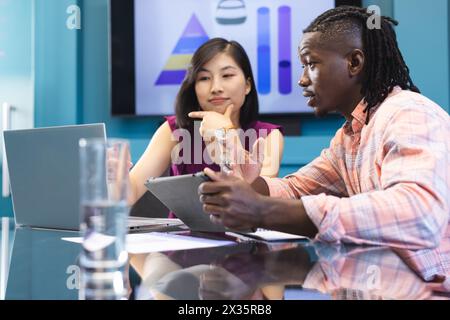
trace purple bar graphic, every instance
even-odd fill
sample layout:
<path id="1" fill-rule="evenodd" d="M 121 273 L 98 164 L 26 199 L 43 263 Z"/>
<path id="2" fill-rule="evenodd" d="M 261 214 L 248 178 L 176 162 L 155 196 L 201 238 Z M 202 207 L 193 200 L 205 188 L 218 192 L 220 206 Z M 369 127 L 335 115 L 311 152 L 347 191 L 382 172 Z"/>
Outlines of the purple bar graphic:
<path id="1" fill-rule="evenodd" d="M 258 15 L 257 22 L 258 35 L 257 40 L 258 41 L 257 46 L 258 60 L 257 64 L 258 83 L 258 92 L 261 94 L 269 94 L 271 90 L 271 73 L 270 34 L 270 12 L 269 8 L 265 7 L 260 7 L 257 12 Z"/>
<path id="2" fill-rule="evenodd" d="M 288 6 L 281 6 L 278 10 L 278 60 L 279 58 L 278 67 L 278 80 L 279 92 L 282 94 L 290 94 L 292 90 L 292 75 L 291 52 L 291 8 Z"/>
<path id="3" fill-rule="evenodd" d="M 185 70 L 163 70 L 163 71 L 160 75 L 156 83 L 156 85 L 177 85 L 181 83 L 183 81 L 187 71 Z"/>

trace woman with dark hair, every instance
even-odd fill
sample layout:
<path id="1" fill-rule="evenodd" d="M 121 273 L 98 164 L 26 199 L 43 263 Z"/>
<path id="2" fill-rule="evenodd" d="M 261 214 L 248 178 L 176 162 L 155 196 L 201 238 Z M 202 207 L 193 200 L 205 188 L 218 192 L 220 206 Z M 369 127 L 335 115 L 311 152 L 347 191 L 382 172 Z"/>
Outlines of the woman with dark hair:
<path id="1" fill-rule="evenodd" d="M 196 52 L 193 56 L 185 79 L 182 84 L 177 96 L 175 107 L 177 124 L 183 128 L 188 128 L 193 125 L 193 120 L 189 117 L 189 113 L 195 111 L 214 111 L 223 114 L 226 106 L 230 105 L 230 103 L 219 103 L 212 105 L 205 103 L 199 95 L 201 89 L 218 90 L 222 88 L 215 88 L 209 83 L 212 79 L 211 75 L 211 71 L 204 67 L 208 64 L 212 67 L 223 67 L 218 63 L 222 62 L 227 69 L 221 70 L 220 78 L 233 78 L 234 74 L 238 73 L 239 81 L 235 83 L 239 90 L 245 90 L 245 95 L 238 94 L 230 98 L 239 114 L 234 120 L 240 122 L 233 125 L 244 128 L 248 127 L 251 123 L 256 121 L 258 116 L 259 105 L 257 93 L 252 71 L 250 61 L 243 47 L 237 41 L 230 41 L 220 38 L 214 38 L 203 44 Z M 225 57 L 228 61 L 221 61 Z M 226 62 L 231 62 L 227 66 Z"/>
<path id="2" fill-rule="evenodd" d="M 229 154 L 228 160 L 229 164 L 238 160 L 237 155 L 244 155 L 238 159 L 257 161 L 241 167 L 249 169 L 241 173 L 244 178 L 253 179 L 252 172 L 257 172 L 256 168 L 262 169 L 262 174 L 271 177 L 277 177 L 283 148 L 283 138 L 280 126 L 257 121 L 258 111 L 258 97 L 249 59 L 245 51 L 239 43 L 215 37 L 205 43 L 194 53 L 185 78 L 178 93 L 175 104 L 175 116 L 165 117 L 166 121 L 158 129 L 153 136 L 145 152 L 130 172 L 131 203 L 137 201 L 146 191 L 144 184 L 147 178 L 161 176 L 170 166 L 170 175 L 179 175 L 199 172 L 208 167 L 215 171 L 228 168 L 224 164 L 224 154 Z M 226 148 L 218 143 L 218 133 L 225 137 Z"/>

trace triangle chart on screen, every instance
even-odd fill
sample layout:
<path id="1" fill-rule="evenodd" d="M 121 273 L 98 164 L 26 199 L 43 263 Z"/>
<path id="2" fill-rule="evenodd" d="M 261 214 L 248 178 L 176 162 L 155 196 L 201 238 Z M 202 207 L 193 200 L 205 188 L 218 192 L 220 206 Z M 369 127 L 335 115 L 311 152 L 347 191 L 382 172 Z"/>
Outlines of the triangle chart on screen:
<path id="1" fill-rule="evenodd" d="M 195 51 L 204 43 L 209 40 L 209 38 L 195 14 L 193 14 L 190 19 L 184 31 L 171 55 L 166 63 L 155 84 L 156 86 L 167 85 L 178 85 L 182 83 L 186 73 L 188 65 Z"/>

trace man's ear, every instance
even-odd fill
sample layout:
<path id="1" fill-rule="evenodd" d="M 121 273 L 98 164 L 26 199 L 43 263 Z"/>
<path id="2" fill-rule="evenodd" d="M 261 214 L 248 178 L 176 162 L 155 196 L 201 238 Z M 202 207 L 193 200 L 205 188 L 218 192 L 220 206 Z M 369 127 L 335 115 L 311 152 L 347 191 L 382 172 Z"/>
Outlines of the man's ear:
<path id="1" fill-rule="evenodd" d="M 362 72 L 364 68 L 365 62 L 365 56 L 363 51 L 359 49 L 354 49 L 349 53 L 348 58 L 348 68 L 350 77 L 354 77 L 360 75 Z"/>

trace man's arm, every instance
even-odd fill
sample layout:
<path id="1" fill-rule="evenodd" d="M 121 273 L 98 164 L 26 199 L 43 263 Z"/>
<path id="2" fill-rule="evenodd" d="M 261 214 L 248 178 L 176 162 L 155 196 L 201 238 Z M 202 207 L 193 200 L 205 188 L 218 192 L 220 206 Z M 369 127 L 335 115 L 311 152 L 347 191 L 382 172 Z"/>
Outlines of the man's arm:
<path id="1" fill-rule="evenodd" d="M 262 219 L 260 227 L 273 230 L 306 236 L 313 239 L 319 231 L 307 214 L 301 199 L 284 199 L 265 197 L 261 197 L 261 205 Z"/>
<path id="2" fill-rule="evenodd" d="M 273 197 L 288 199 L 299 199 L 303 196 L 324 193 L 341 197 L 348 197 L 345 181 L 339 171 L 337 161 L 336 149 L 340 147 L 343 133 L 340 129 L 332 140 L 329 148 L 323 150 L 320 156 L 307 165 L 298 170 L 297 172 L 290 174 L 283 178 L 274 178 L 262 177 L 266 183 L 266 187 L 261 187 L 261 181 L 255 185 L 257 191 L 265 192 L 268 187 L 268 194 Z"/>
<path id="3" fill-rule="evenodd" d="M 251 185 L 256 192 L 264 196 L 260 198 L 261 203 L 262 221 L 260 227 L 294 234 L 298 234 L 312 238 L 316 235 L 318 231 L 317 228 L 307 214 L 301 199 L 289 199 L 269 198 L 270 194 L 268 185 L 265 179 L 259 176 Z"/>
<path id="4" fill-rule="evenodd" d="M 347 242 L 359 244 L 381 245 L 413 250 L 434 248 L 440 244 L 443 235 L 448 226 L 450 207 L 450 161 L 449 122 L 435 110 L 422 105 L 399 108 L 391 116 L 379 119 L 378 127 L 383 128 L 382 135 L 375 135 L 377 140 L 373 143 L 379 151 L 375 160 L 379 166 L 378 185 L 367 191 L 348 197 L 340 197 L 324 194 L 305 196 L 301 198 L 309 216 L 318 228 L 320 240 L 330 242 Z"/>

